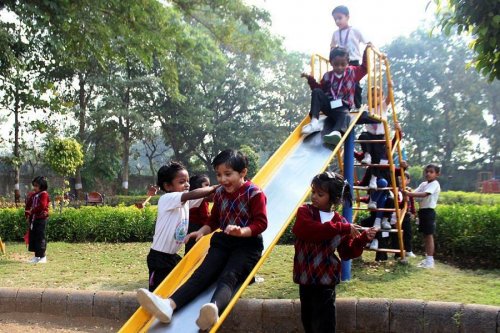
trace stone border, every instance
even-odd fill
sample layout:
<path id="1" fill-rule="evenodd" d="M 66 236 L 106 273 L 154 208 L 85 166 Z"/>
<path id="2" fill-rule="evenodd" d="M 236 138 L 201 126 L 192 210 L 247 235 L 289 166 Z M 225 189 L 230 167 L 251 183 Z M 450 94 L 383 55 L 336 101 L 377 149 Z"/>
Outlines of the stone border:
<path id="1" fill-rule="evenodd" d="M 336 304 L 338 332 L 395 332 L 408 333 L 413 332 L 500 333 L 500 307 L 483 305 L 401 299 L 372 299 L 338 298 Z M 65 289 L 52 289 L 0 288 L 0 313 L 16 312 L 21 313 L 43 313 L 71 318 L 78 317 L 95 317 L 118 320 L 124 323 L 135 311 L 138 306 L 134 292 L 102 291 L 84 291 Z M 232 332 L 247 333 L 263 332 L 284 333 L 303 332 L 300 317 L 300 300 L 276 300 L 240 299 L 234 309 L 222 326 L 220 332 L 227 333 Z"/>

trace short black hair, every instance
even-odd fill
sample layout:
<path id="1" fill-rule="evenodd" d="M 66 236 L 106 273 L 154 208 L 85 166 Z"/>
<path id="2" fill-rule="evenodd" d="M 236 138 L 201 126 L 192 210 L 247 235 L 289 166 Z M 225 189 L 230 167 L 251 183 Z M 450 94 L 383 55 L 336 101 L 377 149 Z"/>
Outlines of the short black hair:
<path id="1" fill-rule="evenodd" d="M 343 15 L 349 16 L 349 10 L 346 6 L 342 5 L 335 7 L 332 12 L 332 16 L 336 13 L 345 14 Z"/>
<path id="2" fill-rule="evenodd" d="M 34 186 L 35 184 L 38 185 L 38 186 L 41 191 L 45 191 L 48 189 L 48 185 L 46 177 L 42 176 L 36 176 L 32 181 L 32 185 Z"/>
<path id="3" fill-rule="evenodd" d="M 331 62 L 334 58 L 339 57 L 346 57 L 347 61 L 349 61 L 349 53 L 347 49 L 346 48 L 337 46 L 330 50 L 329 59 Z"/>
<path id="4" fill-rule="evenodd" d="M 157 175 L 157 185 L 160 189 L 164 190 L 163 185 L 165 183 L 171 184 L 174 179 L 179 171 L 184 170 L 186 169 L 182 163 L 176 161 L 172 161 L 165 165 L 163 166 L 158 170 Z"/>
<path id="5" fill-rule="evenodd" d="M 230 149 L 226 149 L 218 154 L 211 163 L 214 169 L 219 165 L 224 164 L 229 167 L 238 172 L 242 172 L 246 168 L 248 168 L 248 158 L 238 150 Z"/>
<path id="6" fill-rule="evenodd" d="M 191 176 L 189 180 L 190 186 L 190 190 L 192 190 L 197 189 L 202 187 L 202 183 L 206 181 L 209 181 L 209 177 L 208 176 L 204 174 L 199 174 L 201 175 L 195 175 Z"/>
<path id="7" fill-rule="evenodd" d="M 329 194 L 330 203 L 333 205 L 338 205 L 344 201 L 348 201 L 352 205 L 352 197 L 350 185 L 345 181 L 342 175 L 330 171 L 326 171 L 322 173 L 315 176 L 311 181 L 311 185 L 321 189 Z"/>
<path id="8" fill-rule="evenodd" d="M 424 172 L 429 169 L 434 169 L 435 173 L 438 174 L 440 173 L 440 167 L 438 165 L 434 164 L 430 163 L 432 164 L 429 164 L 425 167 Z"/>

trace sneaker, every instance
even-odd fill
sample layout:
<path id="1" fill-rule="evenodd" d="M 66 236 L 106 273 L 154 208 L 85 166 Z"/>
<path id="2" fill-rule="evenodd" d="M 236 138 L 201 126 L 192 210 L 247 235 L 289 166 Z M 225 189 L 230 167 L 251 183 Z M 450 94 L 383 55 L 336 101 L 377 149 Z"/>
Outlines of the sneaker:
<path id="1" fill-rule="evenodd" d="M 370 180 L 369 185 L 368 184 L 369 189 L 376 190 L 377 188 L 377 178 L 376 176 L 372 176 Z"/>
<path id="2" fill-rule="evenodd" d="M 370 200 L 368 204 L 368 209 L 377 209 L 377 205 L 376 201 Z"/>
<path id="3" fill-rule="evenodd" d="M 373 239 L 370 245 L 370 249 L 373 250 L 377 250 L 378 248 L 378 241 L 377 239 Z"/>
<path id="4" fill-rule="evenodd" d="M 47 257 L 45 256 L 40 258 L 39 259 L 37 263 L 47 263 Z"/>
<path id="5" fill-rule="evenodd" d="M 324 136 L 324 141 L 329 144 L 336 146 L 340 141 L 342 136 L 340 132 L 336 131 L 332 131 Z"/>
<path id="6" fill-rule="evenodd" d="M 311 134 L 315 132 L 318 132 L 322 130 L 322 123 L 316 120 L 317 121 L 311 121 L 310 123 L 303 126 L 301 132 L 303 135 L 307 135 Z"/>
<path id="7" fill-rule="evenodd" d="M 387 218 L 384 218 L 381 223 L 381 228 L 385 230 L 389 230 L 391 229 L 391 225 L 388 221 Z"/>
<path id="8" fill-rule="evenodd" d="M 373 226 L 373 227 L 377 229 L 381 229 L 381 219 L 379 218 L 375 218 L 375 220 Z"/>
<path id="9" fill-rule="evenodd" d="M 406 257 L 410 257 L 413 258 L 417 256 L 411 251 L 407 251 L 406 253 Z"/>
<path id="10" fill-rule="evenodd" d="M 369 153 L 365 153 L 365 155 L 362 161 L 361 160 L 361 164 L 371 164 L 372 161 L 371 156 Z"/>
<path id="11" fill-rule="evenodd" d="M 33 264 L 39 263 L 37 262 L 41 259 L 38 257 L 32 257 L 31 259 L 26 262 Z"/>
<path id="12" fill-rule="evenodd" d="M 164 299 L 152 293 L 148 289 L 141 288 L 137 290 L 137 299 L 141 306 L 149 313 L 155 317 L 160 321 L 164 323 L 170 323 L 173 314 L 173 310 L 168 299 Z"/>
<path id="13" fill-rule="evenodd" d="M 425 260 L 423 261 L 419 264 L 416 266 L 420 268 L 430 269 L 434 268 L 434 261 Z"/>
<path id="14" fill-rule="evenodd" d="M 201 307 L 199 316 L 196 322 L 197 325 L 201 331 L 206 331 L 210 329 L 219 319 L 217 306 L 213 303 L 206 303 Z"/>

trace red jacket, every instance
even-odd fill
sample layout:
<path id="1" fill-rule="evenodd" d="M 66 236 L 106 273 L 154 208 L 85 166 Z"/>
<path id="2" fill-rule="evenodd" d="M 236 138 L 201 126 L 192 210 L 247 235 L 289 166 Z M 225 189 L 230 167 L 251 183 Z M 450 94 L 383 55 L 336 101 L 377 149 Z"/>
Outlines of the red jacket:
<path id="1" fill-rule="evenodd" d="M 303 285 L 325 285 L 334 286 L 340 282 L 341 268 L 341 264 L 340 259 L 333 253 L 337 250 L 341 259 L 346 260 L 358 257 L 362 254 L 364 248 L 367 242 L 369 242 L 366 231 L 356 238 L 352 238 L 350 234 L 351 230 L 350 224 L 341 216 L 336 211 L 334 216 L 330 222 L 322 223 L 318 209 L 310 204 L 305 204 L 298 209 L 295 224 L 292 230 L 296 237 L 293 276 L 294 282 Z"/>
<path id="2" fill-rule="evenodd" d="M 208 224 L 210 215 L 209 208 L 209 202 L 204 200 L 198 207 L 191 208 L 189 212 L 189 223 L 197 225 L 201 227 L 202 226 Z"/>
<path id="3" fill-rule="evenodd" d="M 47 219 L 49 215 L 49 205 L 50 199 L 48 193 L 45 191 L 40 191 L 42 192 L 35 193 L 32 200 L 32 206 L 30 216 L 30 221 L 32 221 L 40 219 Z"/>

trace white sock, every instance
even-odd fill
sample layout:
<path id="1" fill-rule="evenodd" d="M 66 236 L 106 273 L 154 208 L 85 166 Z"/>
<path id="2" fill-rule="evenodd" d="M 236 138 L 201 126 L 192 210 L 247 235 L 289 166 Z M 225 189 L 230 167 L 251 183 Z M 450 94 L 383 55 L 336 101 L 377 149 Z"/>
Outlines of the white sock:
<path id="1" fill-rule="evenodd" d="M 313 118 L 315 117 L 311 118 L 311 122 L 310 120 L 311 125 L 315 125 L 313 126 L 317 125 L 319 120 L 317 119 L 319 118 Z"/>
<path id="2" fill-rule="evenodd" d="M 426 260 L 429 262 L 434 262 L 434 260 L 433 256 L 426 256 Z"/>

